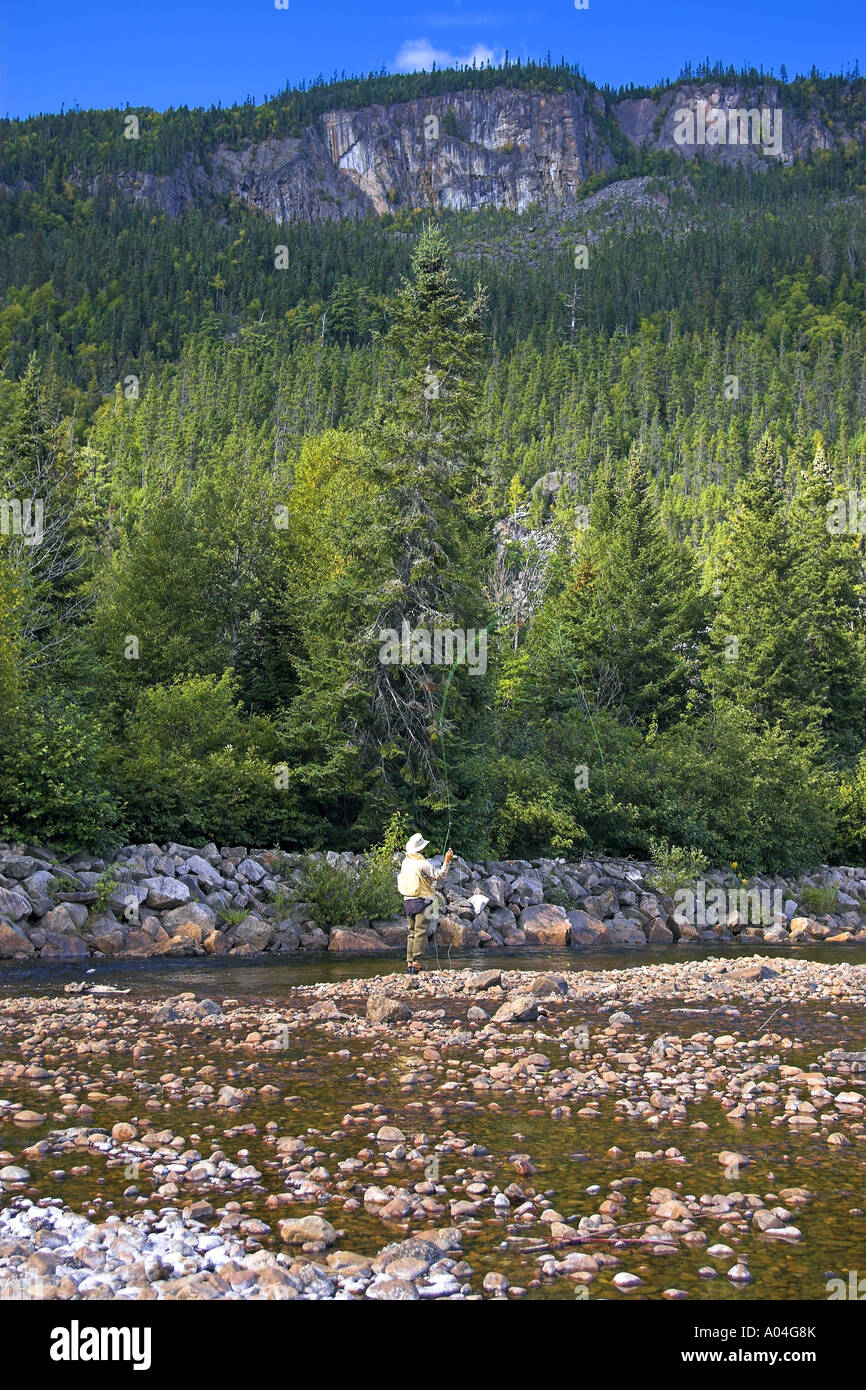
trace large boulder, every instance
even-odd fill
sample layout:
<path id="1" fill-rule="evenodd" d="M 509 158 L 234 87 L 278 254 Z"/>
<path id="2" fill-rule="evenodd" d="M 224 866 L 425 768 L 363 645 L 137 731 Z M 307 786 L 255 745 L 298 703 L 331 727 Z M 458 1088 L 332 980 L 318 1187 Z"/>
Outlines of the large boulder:
<path id="1" fill-rule="evenodd" d="M 11 922 L 16 922 L 30 915 L 32 908 L 31 900 L 22 889 L 7 889 L 0 886 L 0 915 Z"/>
<path id="2" fill-rule="evenodd" d="M 566 914 L 571 928 L 571 945 L 576 948 L 583 947 L 590 947 L 610 943 L 610 936 L 607 926 L 599 919 L 593 917 L 581 909 L 573 909 Z"/>
<path id="3" fill-rule="evenodd" d="M 519 917 L 519 925 L 525 934 L 527 943 L 552 947 L 565 947 L 568 943 L 570 932 L 570 924 L 565 912 L 561 907 L 549 904 L 540 904 L 525 908 Z"/>
<path id="4" fill-rule="evenodd" d="M 843 891 L 838 891 L 836 899 L 837 905 L 844 908 L 849 908 L 858 909 L 860 906 L 859 898 Z"/>
<path id="5" fill-rule="evenodd" d="M 486 991 L 501 984 L 502 973 L 499 969 L 479 972 L 463 972 L 464 989 L 474 992 Z"/>
<path id="6" fill-rule="evenodd" d="M 251 884 L 256 885 L 260 883 L 267 875 L 266 870 L 254 860 L 248 857 L 242 860 L 237 866 L 237 874 Z"/>
<path id="7" fill-rule="evenodd" d="M 503 932 L 503 942 L 506 947 L 514 947 L 523 946 L 526 942 L 526 937 L 524 931 L 515 923 L 513 927 Z"/>
<path id="8" fill-rule="evenodd" d="M 615 945 L 646 946 L 646 937 L 641 927 L 633 923 L 618 923 L 609 920 L 606 924 L 611 943 Z"/>
<path id="9" fill-rule="evenodd" d="M 481 882 L 481 889 L 495 908 L 504 908 L 506 899 L 507 883 L 500 875 L 492 875 Z"/>
<path id="10" fill-rule="evenodd" d="M 305 1217 L 280 1220 L 278 1229 L 281 1239 L 286 1243 L 292 1245 L 300 1245 L 312 1242 L 329 1246 L 334 1244 L 338 1238 L 335 1228 L 324 1218 L 318 1215 L 310 1215 Z"/>
<path id="11" fill-rule="evenodd" d="M 87 909 L 81 904 L 61 903 L 42 916 L 40 923 L 40 929 L 45 931 L 63 934 L 68 933 L 77 933 L 86 923 L 88 916 Z"/>
<path id="12" fill-rule="evenodd" d="M 690 922 L 686 917 L 681 914 L 674 914 L 669 920 L 673 924 L 678 940 L 683 941 L 693 941 L 698 939 L 699 933 L 697 927 Z"/>
<path id="13" fill-rule="evenodd" d="M 157 911 L 171 909 L 188 903 L 191 897 L 190 890 L 187 885 L 176 879 L 163 876 L 157 876 L 143 880 L 142 886 L 147 890 L 144 900 L 147 906 Z"/>
<path id="14" fill-rule="evenodd" d="M 240 924 L 231 928 L 227 935 L 233 947 L 242 946 L 249 946 L 255 951 L 264 951 L 271 939 L 274 929 L 273 924 L 251 913 Z"/>
<path id="15" fill-rule="evenodd" d="M 658 917 L 652 920 L 646 933 L 648 942 L 652 944 L 673 944 L 675 940 L 674 932 L 667 925 L 662 919 Z"/>
<path id="16" fill-rule="evenodd" d="M 396 948 L 405 947 L 408 929 L 406 916 L 395 915 L 394 917 L 385 920 L 374 919 L 371 924 L 372 928 L 388 946 Z"/>
<path id="17" fill-rule="evenodd" d="M 109 907 L 115 911 L 122 913 L 127 920 L 131 920 L 138 916 L 138 910 L 148 895 L 148 889 L 144 883 L 128 881 L 123 881 L 118 883 L 111 893 L 108 902 Z"/>
<path id="18" fill-rule="evenodd" d="M 171 997 L 162 1004 L 154 1016 L 156 1022 L 192 1022 L 223 1018 L 224 1014 L 220 1005 L 208 998 L 197 1000 L 191 993 L 187 992 L 177 996 Z"/>
<path id="19" fill-rule="evenodd" d="M 199 928 L 199 936 L 214 927 L 216 920 L 216 914 L 212 909 L 203 904 L 192 901 L 187 904 L 163 913 L 161 920 L 163 928 L 171 935 L 181 934 L 180 929 L 193 925 Z"/>
<path id="20" fill-rule="evenodd" d="M 512 860 L 514 861 L 486 861 L 487 873 L 492 876 L 500 876 L 506 879 L 510 879 L 519 874 L 524 870 L 531 868 L 530 864 L 526 861 Z"/>
<path id="21" fill-rule="evenodd" d="M 582 904 L 584 910 L 595 918 L 606 920 L 613 917 L 619 910 L 619 901 L 616 893 L 610 888 L 598 894 L 589 896 L 583 899 Z"/>
<path id="22" fill-rule="evenodd" d="M 204 949 L 206 953 L 220 956 L 229 953 L 231 946 L 226 936 L 215 929 L 213 929 L 204 935 L 202 943 Z"/>
<path id="23" fill-rule="evenodd" d="M 91 944 L 94 950 L 108 956 L 120 954 L 124 951 L 125 939 L 124 931 L 118 927 L 110 930 L 103 929 L 98 933 L 91 933 Z"/>
<path id="24" fill-rule="evenodd" d="M 311 951 L 328 950 L 329 938 L 322 928 L 313 924 L 306 924 L 299 933 L 299 940 L 301 949 Z"/>
<path id="25" fill-rule="evenodd" d="M 0 869 L 4 876 L 18 880 L 23 880 L 27 878 L 42 866 L 38 860 L 28 856 L 13 856 L 3 859 Z"/>
<path id="26" fill-rule="evenodd" d="M 453 915 L 447 914 L 439 918 L 437 927 L 436 940 L 438 947 L 449 949 L 475 949 L 479 946 L 480 930 L 473 924 Z"/>
<path id="27" fill-rule="evenodd" d="M 151 956 L 165 954 L 168 949 L 170 942 L 168 935 L 160 927 L 159 934 L 154 935 L 142 929 L 134 929 L 129 932 L 124 943 L 124 954 L 134 956 Z"/>
<path id="28" fill-rule="evenodd" d="M 88 929 L 90 942 L 93 948 L 107 955 L 113 955 L 122 950 L 125 940 L 126 930 L 116 919 L 112 913 L 107 912 L 91 919 Z"/>
<path id="29" fill-rule="evenodd" d="M 504 1003 L 493 1016 L 493 1022 L 498 1023 L 533 1021 L 538 1018 L 538 1006 L 535 998 L 527 994 L 515 994 Z"/>
<path id="30" fill-rule="evenodd" d="M 9 922 L 0 920 L 0 959 L 10 959 L 17 956 L 28 957 L 34 955 L 34 947 L 21 929 Z"/>
<path id="31" fill-rule="evenodd" d="M 33 918 L 41 918 L 55 906 L 54 899 L 40 892 L 35 888 L 28 889 L 28 896 L 31 902 L 32 914 Z"/>
<path id="32" fill-rule="evenodd" d="M 792 939 L 800 939 L 804 937 L 809 939 L 822 940 L 830 933 L 826 925 L 813 918 L 797 915 L 790 920 L 790 931 Z"/>
<path id="33" fill-rule="evenodd" d="M 543 900 L 543 887 L 540 880 L 521 875 L 513 881 L 508 892 L 508 900 L 521 907 L 540 904 Z"/>
<path id="34" fill-rule="evenodd" d="M 273 932 L 269 946 L 270 952 L 292 953 L 300 949 L 300 936 L 296 928 L 288 920 L 277 924 Z M 207 939 L 205 943 L 207 948 Z"/>
<path id="35" fill-rule="evenodd" d="M 202 927 L 195 921 L 184 921 L 173 928 L 170 937 L 173 954 L 186 954 L 195 953 L 194 947 L 202 943 L 204 933 Z"/>
<path id="36" fill-rule="evenodd" d="M 536 997 L 564 997 L 568 992 L 568 983 L 562 976 L 544 973 L 536 976 L 530 987 L 530 994 Z"/>
<path id="37" fill-rule="evenodd" d="M 88 957 L 89 951 L 87 942 L 79 936 L 62 933 L 53 932 L 45 933 L 46 939 L 41 951 L 41 959 L 82 959 Z"/>
<path id="38" fill-rule="evenodd" d="M 387 951 L 389 947 L 375 931 L 368 927 L 358 927 L 336 926 L 331 928 L 328 946 L 329 952 L 366 953 Z"/>
<path id="39" fill-rule="evenodd" d="M 763 941 L 767 944 L 789 945 L 791 939 L 787 930 L 783 927 L 779 925 L 773 926 L 764 931 L 763 936 Z"/>
<path id="40" fill-rule="evenodd" d="M 50 896 L 52 892 L 57 886 L 57 878 L 49 869 L 41 868 L 28 876 L 24 882 L 24 888 L 28 894 L 35 894 L 41 896 Z"/>
<path id="41" fill-rule="evenodd" d="M 379 993 L 372 993 L 368 999 L 366 1009 L 366 1021 L 373 1024 L 397 1022 L 411 1018 L 411 1010 L 400 1001 Z"/>
<path id="42" fill-rule="evenodd" d="M 82 902 L 66 902 L 65 905 L 69 914 L 74 922 L 78 930 L 82 930 L 86 925 L 89 919 L 90 911 L 88 907 Z M 41 926 L 45 926 L 45 918 L 43 915 Z"/>
<path id="43" fill-rule="evenodd" d="M 186 872 L 195 876 L 203 888 L 219 888 L 226 882 L 213 865 L 200 855 L 194 853 L 187 861 L 185 867 Z"/>
<path id="44" fill-rule="evenodd" d="M 587 891 L 576 877 L 565 873 L 562 876 L 562 887 L 572 900 L 578 900 L 582 899 L 588 895 Z"/>

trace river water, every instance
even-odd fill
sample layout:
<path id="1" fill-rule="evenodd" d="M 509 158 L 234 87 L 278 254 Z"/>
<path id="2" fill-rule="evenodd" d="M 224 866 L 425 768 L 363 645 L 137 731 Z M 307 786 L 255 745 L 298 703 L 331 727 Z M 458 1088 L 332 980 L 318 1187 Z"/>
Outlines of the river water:
<path id="1" fill-rule="evenodd" d="M 753 1282 L 742 1287 L 725 1277 L 735 1258 L 684 1248 L 663 1256 L 644 1249 L 618 1250 L 622 1268 L 644 1279 L 638 1294 L 621 1294 L 606 1277 L 591 1286 L 588 1298 L 659 1298 L 672 1287 L 697 1300 L 827 1299 L 827 1280 L 866 1268 L 866 1143 L 836 1148 L 761 1118 L 734 1126 L 711 1099 L 691 1109 L 684 1126 L 650 1133 L 606 1104 L 598 1116 L 557 1122 L 529 1095 L 499 1093 L 497 1109 L 468 1103 L 465 1114 L 448 1117 L 449 1128 L 490 1151 L 474 1164 L 503 1188 L 516 1177 L 506 1157 L 516 1149 L 531 1154 L 538 1171 L 531 1180 L 537 1193 L 546 1193 L 567 1222 L 593 1212 L 604 1196 L 586 1190 L 625 1179 L 626 1220 L 646 1220 L 646 1195 L 655 1184 L 698 1196 L 733 1190 L 720 1178 L 719 1150 L 747 1146 L 753 1162 L 737 1186 L 767 1199 L 784 1187 L 805 1186 L 817 1195 L 807 1207 L 792 1214 L 804 1238 L 792 1245 L 747 1234 L 709 1237 L 747 1254 Z M 159 1123 L 202 1151 L 218 1143 L 230 1154 L 246 1148 L 268 1191 L 280 1191 L 279 1169 L 266 1125 L 278 1118 L 280 1133 L 317 1137 L 322 1162 L 333 1173 L 339 1161 L 357 1154 L 366 1130 L 344 1131 L 342 1121 L 351 1105 L 383 1099 L 407 1129 L 398 1079 L 419 1047 L 407 1040 L 371 1050 L 369 1040 L 339 1042 L 311 1027 L 300 1051 L 258 1058 L 256 1082 L 271 1081 L 287 1099 L 282 1109 L 253 1100 L 234 1123 L 226 1115 L 166 1099 L 159 1107 Z M 399 965 L 393 957 L 337 958 L 326 955 L 307 958 L 129 960 L 11 967 L 0 974 L 0 1020 L 3 998 L 57 995 L 68 982 L 81 979 L 127 988 L 131 999 L 161 999 L 185 990 L 216 999 L 277 1006 L 298 986 L 392 973 Z M 866 963 L 866 946 L 848 950 L 817 945 L 795 951 L 714 946 L 636 951 L 477 953 L 452 957 L 452 968 L 607 972 L 689 959 L 757 956 Z M 567 1279 L 538 1280 L 538 1253 L 529 1247 L 545 1229 L 536 1224 L 518 1236 L 509 1220 L 488 1217 L 466 1226 L 465 1257 L 473 1266 L 475 1289 L 488 1269 L 501 1271 L 532 1298 L 583 1299 Z M 90 1172 L 59 1177 L 57 1158 L 31 1161 L 32 1195 L 60 1196 L 68 1206 L 99 1219 L 111 1211 L 136 1210 L 123 1169 L 87 1156 Z M 866 1049 L 866 1010 L 848 1014 L 785 1012 L 787 1034 L 809 1040 L 808 1050 L 789 1049 L 783 1062 L 810 1067 L 827 1047 Z M 347 1232 L 339 1247 L 369 1255 L 408 1233 L 362 1208 L 350 1215 L 324 1207 L 323 1214 Z M 663 1001 L 640 1019 L 640 1028 L 691 1034 L 703 1025 L 719 1032 L 718 1019 L 674 1018 Z M 261 1243 L 276 1246 L 276 1213 L 266 1205 L 267 1193 L 228 1192 L 249 1216 L 258 1217 L 272 1228 Z M 57 1115 L 20 1137 L 4 1125 L 0 1148 L 33 1143 L 59 1124 Z M 136 1066 L 153 1085 L 182 1058 L 161 1055 Z M 110 1127 L 120 1117 L 116 1108 L 94 1097 L 88 1124 Z M 205 1047 L 182 1048 L 187 1068 L 216 1061 L 217 1038 Z M 634 1154 L 678 1144 L 689 1161 L 684 1166 Z M 460 1189 L 467 1160 L 443 1158 L 441 1180 Z M 458 1047 L 444 1059 L 446 1065 L 472 1060 L 472 1047 Z M 32 1092 L 5 1086 L 2 1098 L 32 1102 Z M 113 1068 L 131 1066 L 122 1044 L 110 1060 Z M 0 1058 L 18 1057 L 0 1034 Z M 301 1204 L 278 1215 L 305 1215 L 315 1209 Z M 689 1128 L 696 1117 L 706 1123 L 704 1131 Z M 716 1278 L 697 1273 L 715 1268 Z"/>
<path id="2" fill-rule="evenodd" d="M 12 994 L 51 995 L 71 981 L 87 980 L 130 989 L 133 995 L 161 998 L 184 990 L 193 990 L 199 996 L 216 991 L 236 997 L 279 999 L 280 994 L 301 985 L 331 983 L 392 973 L 403 966 L 395 955 L 339 956 L 326 953 L 298 956 L 256 957 L 133 958 L 8 965 L 0 973 L 0 998 Z M 441 969 L 474 970 L 605 971 L 689 960 L 752 957 L 866 963 L 866 944 L 843 949 L 817 944 L 795 948 L 745 948 L 727 944 L 706 944 L 685 949 L 660 947 L 643 949 L 611 948 L 592 951 L 525 949 L 511 951 L 439 952 Z M 427 970 L 436 969 L 437 958 L 429 951 L 424 963 Z"/>

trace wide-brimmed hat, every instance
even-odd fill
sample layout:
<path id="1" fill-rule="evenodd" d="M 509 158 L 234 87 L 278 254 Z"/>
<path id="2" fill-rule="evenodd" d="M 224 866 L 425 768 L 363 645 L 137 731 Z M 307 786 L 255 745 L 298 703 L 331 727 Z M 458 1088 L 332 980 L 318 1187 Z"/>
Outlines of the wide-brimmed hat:
<path id="1" fill-rule="evenodd" d="M 407 854 L 416 854 L 423 850 L 429 843 L 420 833 L 416 833 L 410 838 L 405 847 Z"/>

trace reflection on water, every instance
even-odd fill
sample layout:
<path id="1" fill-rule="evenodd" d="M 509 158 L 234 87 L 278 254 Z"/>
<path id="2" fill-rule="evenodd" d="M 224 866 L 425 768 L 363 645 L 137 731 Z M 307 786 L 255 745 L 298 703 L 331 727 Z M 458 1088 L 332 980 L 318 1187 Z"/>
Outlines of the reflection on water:
<path id="1" fill-rule="evenodd" d="M 71 981 L 88 980 L 130 989 L 131 994 L 158 998 L 188 989 L 202 995 L 214 991 L 235 997 L 271 996 L 298 986 L 391 974 L 406 969 L 403 960 L 395 954 L 347 957 L 326 954 L 295 956 L 160 958 L 132 958 L 43 963 L 4 964 L 0 972 L 0 1000 L 6 994 L 51 995 Z M 620 970 L 660 963 L 673 963 L 711 958 L 775 957 L 866 964 L 866 944 L 842 949 L 817 943 L 793 949 L 722 944 L 683 948 L 552 950 L 480 951 L 448 954 L 440 950 L 439 962 L 443 970 L 574 970 L 585 971 Z M 424 961 L 427 970 L 436 970 L 436 958 L 431 950 Z"/>

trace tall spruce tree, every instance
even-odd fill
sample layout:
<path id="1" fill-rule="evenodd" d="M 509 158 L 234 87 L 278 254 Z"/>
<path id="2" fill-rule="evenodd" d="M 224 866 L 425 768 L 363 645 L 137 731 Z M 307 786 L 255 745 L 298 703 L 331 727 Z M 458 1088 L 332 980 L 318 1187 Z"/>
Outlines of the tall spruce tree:
<path id="1" fill-rule="evenodd" d="M 665 532 L 650 494 L 650 484 L 638 449 L 618 471 L 609 459 L 598 478 L 590 514 L 590 527 L 562 586 L 552 590 L 537 621 L 537 631 L 530 640 L 532 680 L 548 687 L 548 698 L 596 711 L 607 708 L 624 722 L 646 727 L 653 721 L 663 726 L 684 712 L 690 691 L 695 690 L 699 611 L 692 564 L 684 549 Z"/>
<path id="2" fill-rule="evenodd" d="M 331 555 L 330 569 L 310 599 L 314 627 L 305 619 L 308 657 L 299 659 L 300 687 L 289 718 L 292 745 L 305 751 L 305 779 L 322 783 L 316 770 L 348 763 L 349 784 L 380 810 L 397 799 L 436 814 L 446 799 L 449 760 L 454 774 L 473 709 L 480 705 L 483 672 L 436 662 L 436 649 L 407 648 L 403 634 L 479 630 L 485 623 L 483 578 L 490 526 L 481 508 L 481 448 L 476 425 L 483 297 L 480 290 L 467 302 L 455 283 L 446 240 L 432 224 L 421 233 L 413 256 L 411 276 L 403 282 L 386 348 L 391 367 L 360 449 L 342 472 L 339 505 L 326 507 L 327 545 L 313 541 L 314 552 Z M 450 756 L 443 765 L 440 732 L 448 736 Z M 317 519 L 307 516 L 306 528 L 316 532 Z"/>
<path id="3" fill-rule="evenodd" d="M 84 533 L 84 504 L 79 491 L 76 464 L 60 402 L 58 384 L 51 371 L 42 368 L 34 354 L 29 361 L 21 381 L 16 383 L 7 425 L 0 433 L 0 500 L 14 499 L 25 525 L 17 535 L 17 527 L 6 528 L 12 533 L 3 539 L 17 568 L 22 599 L 20 614 L 24 636 L 32 643 L 30 654 L 35 665 L 49 667 L 56 661 L 60 650 L 68 643 L 73 627 L 89 604 L 85 581 L 89 568 L 82 544 Z"/>
<path id="4" fill-rule="evenodd" d="M 831 754 L 851 758 L 861 747 L 866 713 L 866 689 L 864 685 L 864 638 L 859 608 L 863 599 L 862 537 L 832 526 L 832 505 L 836 494 L 823 443 L 819 438 L 811 466 L 803 470 L 791 514 L 796 555 L 795 570 L 797 605 L 803 620 L 803 676 Z"/>
<path id="5" fill-rule="evenodd" d="M 466 301 L 455 282 L 449 249 L 440 228 L 430 223 L 420 235 L 412 260 L 412 275 L 403 282 L 388 343 L 397 370 L 390 384 L 391 399 L 381 399 L 368 440 L 372 462 L 371 480 L 377 495 L 374 539 L 385 559 L 380 581 L 366 603 L 370 634 L 409 627 L 426 631 L 479 629 L 485 622 L 483 584 L 488 528 L 480 500 L 482 452 L 477 420 L 484 298 L 480 288 Z M 373 739 L 400 748 L 401 775 L 438 801 L 444 786 L 437 732 L 448 673 L 447 665 L 404 663 L 377 662 L 371 711 Z M 473 684 L 465 666 L 456 671 L 446 716 L 456 726 L 462 706 L 478 698 L 478 679 Z"/>
<path id="6" fill-rule="evenodd" d="M 728 526 L 720 561 L 721 594 L 711 630 L 711 681 L 715 696 L 731 699 L 765 725 L 780 723 L 794 733 L 817 733 L 824 707 L 812 688 L 806 666 L 808 623 L 798 600 L 797 553 L 788 502 L 779 477 L 775 448 L 767 433 L 756 447 L 753 469 L 738 485 L 733 516 Z"/>

